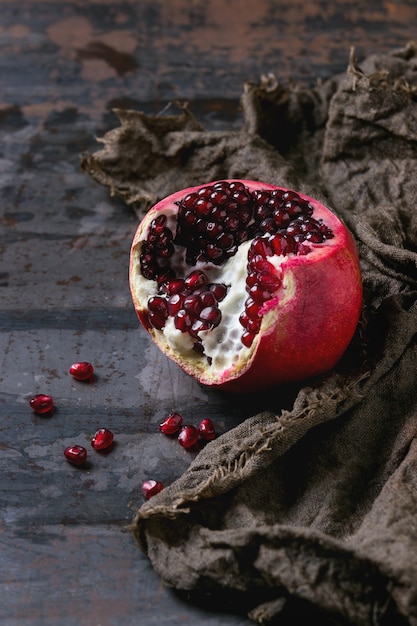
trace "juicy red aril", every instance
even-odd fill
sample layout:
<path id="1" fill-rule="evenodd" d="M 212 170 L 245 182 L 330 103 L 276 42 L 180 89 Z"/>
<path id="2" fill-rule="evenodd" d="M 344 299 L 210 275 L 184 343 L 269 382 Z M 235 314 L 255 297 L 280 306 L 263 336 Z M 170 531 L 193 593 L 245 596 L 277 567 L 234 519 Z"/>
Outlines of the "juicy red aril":
<path id="1" fill-rule="evenodd" d="M 78 362 L 71 365 L 69 369 L 69 373 L 73 376 L 74 379 L 81 381 L 89 380 L 93 376 L 94 368 L 92 364 L 86 361 Z"/>
<path id="2" fill-rule="evenodd" d="M 38 414 L 44 414 L 49 413 L 53 410 L 54 406 L 54 401 L 52 397 L 48 395 L 42 394 L 38 394 L 30 399 L 29 403 L 34 412 Z"/>
<path id="3" fill-rule="evenodd" d="M 192 317 L 184 310 L 182 309 L 175 315 L 174 322 L 176 329 L 182 332 L 187 332 L 191 328 L 192 324 Z"/>
<path id="4" fill-rule="evenodd" d="M 157 329 L 161 329 L 163 328 L 168 317 L 168 307 L 167 300 L 160 296 L 153 296 L 148 299 L 149 319 L 150 323 Z"/>
<path id="5" fill-rule="evenodd" d="M 199 431 L 195 426 L 191 425 L 186 425 L 181 428 L 181 430 L 178 436 L 178 440 L 181 446 L 187 449 L 194 447 L 197 444 L 199 436 Z"/>
<path id="6" fill-rule="evenodd" d="M 241 336 L 241 340 L 243 345 L 248 348 L 250 348 L 255 338 L 257 333 L 250 332 L 248 331 L 244 331 Z"/>
<path id="7" fill-rule="evenodd" d="M 143 495 L 146 500 L 148 500 L 164 489 L 164 486 L 162 482 L 155 480 L 150 479 L 143 482 L 141 489 Z"/>
<path id="8" fill-rule="evenodd" d="M 140 254 L 141 273 L 145 278 L 158 282 L 158 293 L 148 299 L 148 323 L 157 330 L 163 330 L 169 318 L 173 318 L 175 328 L 193 338 L 197 350 L 202 351 L 202 341 L 199 333 L 210 330 L 221 323 L 222 314 L 219 304 L 226 296 L 230 286 L 222 283 L 209 283 L 207 274 L 200 269 L 193 269 L 197 262 L 221 266 L 236 253 L 241 243 L 251 240 L 249 249 L 246 288 L 248 296 L 241 320 L 244 330 L 241 339 L 244 346 L 250 346 L 262 325 L 262 305 L 273 297 L 282 284 L 279 270 L 267 260 L 272 256 L 304 255 L 309 253 L 313 246 L 333 237 L 331 230 L 320 220 L 313 219 L 313 206 L 295 191 L 276 189 L 251 191 L 240 181 L 218 181 L 186 195 L 176 203 L 179 207 L 174 226 L 163 213 L 152 220 Z M 176 247 L 180 248 L 190 271 L 182 277 L 168 263 Z"/>
<path id="9" fill-rule="evenodd" d="M 186 277 L 184 282 L 185 284 L 185 288 L 192 291 L 203 285 L 208 281 L 207 277 L 205 273 L 199 270 L 194 270 Z"/>
<path id="10" fill-rule="evenodd" d="M 181 294 L 174 294 L 168 299 L 167 304 L 168 316 L 170 316 L 174 317 L 183 307 L 184 300 L 184 296 Z"/>
<path id="11" fill-rule="evenodd" d="M 169 296 L 177 295 L 181 293 L 184 289 L 185 287 L 185 283 L 183 279 L 172 279 L 164 284 L 163 287 L 163 291 Z"/>
<path id="12" fill-rule="evenodd" d="M 202 309 L 199 314 L 199 320 L 208 322 L 212 326 L 216 326 L 220 323 L 221 315 L 220 310 L 215 306 L 209 306 Z"/>
<path id="13" fill-rule="evenodd" d="M 207 441 L 210 441 L 216 438 L 216 433 L 214 425 L 211 419 L 205 417 L 200 423 L 198 428 L 201 438 Z"/>
<path id="14" fill-rule="evenodd" d="M 203 292 L 199 295 L 199 301 L 203 307 L 216 307 L 217 303 L 217 300 L 213 292 L 212 292 L 208 290 Z"/>
<path id="15" fill-rule="evenodd" d="M 210 292 L 212 292 L 218 302 L 221 302 L 225 297 L 227 293 L 227 286 L 223 284 L 219 283 L 214 283 L 209 286 Z"/>
<path id="16" fill-rule="evenodd" d="M 103 450 L 110 448 L 114 442 L 114 438 L 113 434 L 109 429 L 105 428 L 100 428 L 95 434 L 91 441 L 91 445 L 94 449 L 98 451 Z"/>
<path id="17" fill-rule="evenodd" d="M 177 433 L 180 429 L 182 425 L 183 421 L 182 415 L 176 412 L 172 412 L 159 424 L 159 430 L 163 433 L 167 435 L 172 435 Z"/>
<path id="18" fill-rule="evenodd" d="M 78 466 L 82 465 L 86 462 L 87 458 L 87 450 L 82 446 L 78 445 L 74 445 L 66 448 L 64 452 L 65 459 L 71 463 Z"/>

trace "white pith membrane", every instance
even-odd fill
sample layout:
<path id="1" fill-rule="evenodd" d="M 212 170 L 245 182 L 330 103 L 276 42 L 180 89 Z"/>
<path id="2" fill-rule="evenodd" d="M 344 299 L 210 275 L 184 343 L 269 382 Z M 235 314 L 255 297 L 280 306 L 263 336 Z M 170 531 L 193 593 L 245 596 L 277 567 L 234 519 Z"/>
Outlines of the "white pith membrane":
<path id="1" fill-rule="evenodd" d="M 209 368 L 214 378 L 232 368 L 239 369 L 241 364 L 247 363 L 255 350 L 260 337 L 276 319 L 278 308 L 282 306 L 293 296 L 295 285 L 292 273 L 283 271 L 286 265 L 300 255 L 296 254 L 266 256 L 266 260 L 276 268 L 281 284 L 261 308 L 262 319 L 261 328 L 250 347 L 246 347 L 241 340 L 243 328 L 238 317 L 245 309 L 245 302 L 248 297 L 245 283 L 247 275 L 248 252 L 253 239 L 241 243 L 236 254 L 221 265 L 216 265 L 209 262 L 198 262 L 192 266 L 185 263 L 185 247 L 175 244 L 175 252 L 166 265 L 174 269 L 177 278 L 184 278 L 194 270 L 201 270 L 206 274 L 209 283 L 222 283 L 228 287 L 227 296 L 217 304 L 222 316 L 219 325 L 207 331 L 202 331 L 198 334 L 205 353 L 194 350 L 196 340 L 187 332 L 183 332 L 175 327 L 174 318 L 169 316 L 162 330 L 151 328 L 158 344 L 165 343 L 179 359 L 201 364 L 205 369 Z M 159 294 L 157 281 L 144 278 L 141 273 L 139 264 L 140 248 L 136 247 L 137 271 L 133 272 L 133 287 L 137 301 L 144 305 L 150 297 Z M 163 211 L 158 211 L 157 215 L 166 215 L 168 227 L 175 235 L 177 208 L 166 207 Z M 331 245 L 331 240 L 325 240 L 319 244 L 304 242 L 304 246 L 309 248 L 311 253 L 316 249 Z M 151 219 L 140 237 L 140 242 L 147 241 Z"/>

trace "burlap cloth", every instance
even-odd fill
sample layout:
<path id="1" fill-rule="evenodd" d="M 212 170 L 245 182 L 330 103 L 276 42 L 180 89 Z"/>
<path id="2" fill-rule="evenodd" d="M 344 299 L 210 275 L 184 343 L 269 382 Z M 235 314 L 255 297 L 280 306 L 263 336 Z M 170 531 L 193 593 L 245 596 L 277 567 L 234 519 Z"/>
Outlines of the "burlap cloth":
<path id="1" fill-rule="evenodd" d="M 317 618 L 320 624 L 393 625 L 417 625 L 417 301 L 417 42 L 402 49 L 356 62 L 352 53 L 346 73 L 311 89 L 280 85 L 274 76 L 263 77 L 258 84 L 246 84 L 242 96 L 244 127 L 238 132 L 204 131 L 185 107 L 177 114 L 148 117 L 134 111 L 119 111 L 121 126 L 105 134 L 103 149 L 82 159 L 82 167 L 94 178 L 124 198 L 140 214 L 156 200 L 182 187 L 225 177 L 251 178 L 288 186 L 311 193 L 328 203 L 348 223 L 357 241 L 361 259 L 365 292 L 363 316 L 356 336 L 344 359 L 332 373 L 297 391 L 292 407 L 283 409 L 281 389 L 271 395 L 271 409 L 254 415 L 203 448 L 184 475 L 139 509 L 133 526 L 137 538 L 164 583 L 182 593 L 188 600 L 247 613 L 259 624 L 303 624 Z"/>

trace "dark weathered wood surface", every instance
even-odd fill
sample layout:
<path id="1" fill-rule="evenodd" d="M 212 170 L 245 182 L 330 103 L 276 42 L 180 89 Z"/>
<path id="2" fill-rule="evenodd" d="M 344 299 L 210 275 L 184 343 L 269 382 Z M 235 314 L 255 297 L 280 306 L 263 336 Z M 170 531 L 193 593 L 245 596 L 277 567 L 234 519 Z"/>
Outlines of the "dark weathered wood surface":
<path id="1" fill-rule="evenodd" d="M 1 200 L 0 324 L 1 358 L 0 385 L 0 496 L 1 500 L 0 623 L 10 626 L 115 626 L 195 624 L 202 626 L 249 624 L 247 617 L 205 612 L 182 601 L 163 588 L 126 528 L 141 500 L 140 485 L 146 477 L 156 477 L 168 484 L 183 472 L 193 456 L 157 432 L 160 419 L 173 408 L 182 412 L 189 422 L 209 415 L 221 433 L 255 410 L 255 402 L 247 399 L 242 408 L 234 399 L 203 389 L 157 352 L 135 318 L 127 282 L 129 248 L 137 223 L 134 213 L 79 171 L 79 153 L 98 148 L 95 138 L 117 123 L 111 109 L 116 105 L 156 113 L 174 99 L 187 99 L 194 114 L 208 128 L 239 128 L 239 101 L 243 83 L 273 71 L 281 81 L 291 78 L 307 84 L 345 70 L 351 45 L 355 45 L 358 56 L 404 46 L 416 34 L 417 8 L 415 1 L 297 0 L 196 0 L 89 0 L 0 0 L 0 178 Z M 104 425 L 115 432 L 116 444 L 110 455 L 96 454 L 88 445 L 93 432 Z M 80 358 L 94 363 L 98 375 L 94 384 L 77 383 L 68 374 L 69 365 Z M 50 417 L 34 416 L 27 400 L 39 391 L 54 396 L 57 411 Z M 90 462 L 86 468 L 76 469 L 64 461 L 63 449 L 74 442 L 88 446 Z"/>

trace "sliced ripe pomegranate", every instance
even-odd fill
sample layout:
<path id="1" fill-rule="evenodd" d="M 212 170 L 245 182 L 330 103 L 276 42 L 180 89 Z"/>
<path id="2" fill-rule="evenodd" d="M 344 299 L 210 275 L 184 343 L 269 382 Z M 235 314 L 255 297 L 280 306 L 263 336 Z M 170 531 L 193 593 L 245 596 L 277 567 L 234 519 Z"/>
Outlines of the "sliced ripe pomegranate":
<path id="1" fill-rule="evenodd" d="M 150 479 L 143 482 L 141 490 L 144 498 L 148 500 L 155 495 L 164 489 L 163 483 L 156 480 Z"/>
<path id="2" fill-rule="evenodd" d="M 354 240 L 342 221 L 320 202 L 301 193 L 259 182 L 229 180 L 210 183 L 176 192 L 155 205 L 140 223 L 132 243 L 130 265 L 130 284 L 133 301 L 139 319 L 161 350 L 201 383 L 239 392 L 251 391 L 289 382 L 301 381 L 328 371 L 340 360 L 353 336 L 360 316 L 362 300 L 362 283 L 358 256 Z"/>

